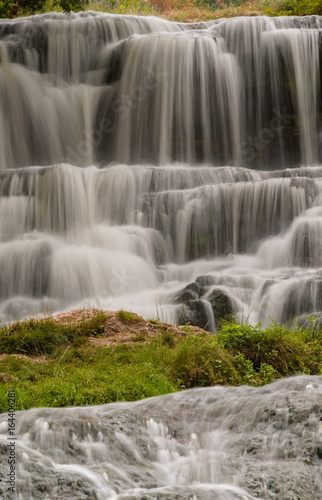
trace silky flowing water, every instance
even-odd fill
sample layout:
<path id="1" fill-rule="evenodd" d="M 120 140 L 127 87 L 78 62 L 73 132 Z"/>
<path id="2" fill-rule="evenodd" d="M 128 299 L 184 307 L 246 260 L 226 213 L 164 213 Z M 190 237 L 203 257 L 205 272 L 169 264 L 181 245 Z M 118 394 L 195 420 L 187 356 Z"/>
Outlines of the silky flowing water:
<path id="1" fill-rule="evenodd" d="M 93 407 L 51 409 L 36 409 L 17 413 L 16 433 L 18 437 L 17 470 L 17 499 L 22 500 L 33 499 L 90 500 L 246 500 L 263 499 L 286 500 L 322 500 L 322 377 L 301 376 L 282 380 L 262 388 L 238 387 L 224 387 L 200 388 L 132 403 L 118 403 Z M 0 473 L 6 473 L 7 437 L 7 414 L 0 417 Z M 2 498 L 6 500 L 13 497 L 3 488 Z"/>
<path id="2" fill-rule="evenodd" d="M 79 305 L 131 310 L 149 318 L 159 317 L 177 323 L 179 306 L 174 300 L 181 289 L 201 275 L 211 275 L 212 285 L 230 297 L 236 317 L 251 323 L 290 322 L 302 314 L 309 316 L 322 310 L 321 240 L 322 228 L 321 103 L 320 88 L 321 18 L 240 18 L 188 25 L 172 23 L 156 18 L 105 15 L 90 12 L 74 15 L 53 14 L 0 22 L 0 314 L 3 322 L 33 313 L 63 311 Z"/>
<path id="3" fill-rule="evenodd" d="M 230 298 L 236 319 L 266 325 L 272 321 L 288 323 L 322 312 L 322 217 L 321 38 L 322 18 L 240 18 L 188 25 L 172 23 L 156 18 L 117 16 L 87 12 L 75 15 L 53 14 L 0 22 L 0 318 L 2 323 L 32 314 L 58 312 L 80 306 L 131 310 L 149 318 L 159 317 L 175 324 L 179 319 L 178 293 L 202 275 L 208 284 L 205 300 L 215 288 Z M 136 403 L 72 409 L 38 409 L 17 413 L 17 499 L 48 499 L 249 500 L 253 498 L 284 500 L 317 500 L 322 498 L 321 469 L 321 377 L 296 377 L 262 388 L 222 388 L 199 389 Z M 0 417 L 0 473 L 6 475 L 7 420 Z M 216 326 L 209 306 L 209 325 Z M 9 498 L 5 488 L 1 498 Z"/>

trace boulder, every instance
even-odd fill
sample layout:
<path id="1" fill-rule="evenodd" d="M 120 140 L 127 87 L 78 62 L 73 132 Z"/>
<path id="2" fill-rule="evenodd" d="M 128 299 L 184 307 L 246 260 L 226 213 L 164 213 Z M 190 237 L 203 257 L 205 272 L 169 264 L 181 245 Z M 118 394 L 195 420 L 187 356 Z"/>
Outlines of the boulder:
<path id="1" fill-rule="evenodd" d="M 206 287 L 211 286 L 216 284 L 216 281 L 214 276 L 208 275 L 202 275 L 198 277 L 197 277 L 195 281 L 201 286 L 199 287 Z"/>
<path id="2" fill-rule="evenodd" d="M 197 326 L 208 331 L 210 331 L 211 318 L 209 318 L 209 311 L 207 306 L 207 302 L 203 300 L 188 300 L 185 304 L 180 311 L 179 316 L 179 324 L 182 325 L 189 324 L 193 326 Z"/>
<path id="3" fill-rule="evenodd" d="M 210 294 L 207 298 L 211 305 L 214 317 L 215 322 L 217 327 L 221 324 L 221 320 L 225 320 L 232 316 L 233 312 L 232 302 L 228 296 L 223 292 L 221 290 L 215 289 Z"/>
<path id="4" fill-rule="evenodd" d="M 196 300 L 199 298 L 200 292 L 200 286 L 198 283 L 194 282 L 187 285 L 180 293 L 176 300 L 176 303 L 181 303 L 185 304 L 188 301 L 192 300 Z"/>

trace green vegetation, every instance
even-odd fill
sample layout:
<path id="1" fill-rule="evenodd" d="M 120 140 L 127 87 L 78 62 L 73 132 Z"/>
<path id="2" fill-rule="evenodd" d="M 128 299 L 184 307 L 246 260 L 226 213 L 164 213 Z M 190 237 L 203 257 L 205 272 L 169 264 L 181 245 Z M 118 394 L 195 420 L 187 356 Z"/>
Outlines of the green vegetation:
<path id="1" fill-rule="evenodd" d="M 170 20 L 181 22 L 195 22 L 214 19 L 241 16 L 265 15 L 270 16 L 293 15 L 301 16 L 308 15 L 322 15 L 322 0 L 194 0 L 23 0 L 19 3 L 12 0 L 1 0 L 0 5 L 0 18 L 9 17 L 13 3 L 19 5 L 18 15 L 22 16 L 53 11 L 64 12 L 91 10 L 119 14 L 152 15 L 157 15 Z"/>
<path id="2" fill-rule="evenodd" d="M 58 7 L 59 10 L 61 10 L 65 12 L 71 12 L 71 11 L 75 12 L 82 11 L 86 10 L 89 4 L 89 0 L 58 0 L 53 3 L 53 7 Z M 44 0 L 39 0 L 42 1 Z"/>
<path id="3" fill-rule="evenodd" d="M 262 4 L 263 8 L 263 14 L 273 16 L 282 15 L 294 15 L 298 16 L 313 15 L 322 15 L 322 0 L 263 0 Z"/>
<path id="4" fill-rule="evenodd" d="M 312 15 L 322 15 L 322 0 L 238 0 L 156 0 L 161 16 L 174 21 L 189 22 L 196 22 L 206 20 L 244 16 L 252 16 L 261 15 L 272 16 L 295 15 L 299 16 Z"/>
<path id="5" fill-rule="evenodd" d="M 3 0 L 5 1 L 0 1 L 0 18 L 8 18 L 13 4 L 14 3 L 10 0 Z"/>
<path id="6" fill-rule="evenodd" d="M 121 310 L 117 313 L 117 317 L 120 321 L 125 322 L 136 322 L 140 321 L 141 318 L 134 313 L 129 312 Z"/>
<path id="7" fill-rule="evenodd" d="M 4 327 L 0 329 L 0 354 L 20 354 L 37 356 L 55 353 L 56 349 L 68 345 L 82 345 L 88 337 L 97 335 L 103 333 L 104 329 L 103 324 L 106 318 L 106 313 L 100 312 L 89 320 L 80 322 L 76 325 L 63 325 L 50 319 L 32 319 L 22 322 L 17 322 L 10 325 L 10 327 Z"/>
<path id="8" fill-rule="evenodd" d="M 198 333 L 190 327 L 183 327 L 180 334 L 165 328 L 160 323 L 157 336 L 148 336 L 143 333 L 135 333 L 130 342 L 104 346 L 104 339 L 108 339 L 109 333 L 103 330 L 106 316 L 103 312 L 98 312 L 90 319 L 66 326 L 49 319 L 33 319 L 0 328 L 0 412 L 8 411 L 6 394 L 10 386 L 16 391 L 16 410 L 47 406 L 55 407 L 100 404 L 117 401 L 131 401 L 172 392 L 187 388 L 220 384 L 238 385 L 243 384 L 258 386 L 271 382 L 276 378 L 298 374 L 322 374 L 322 331 L 314 331 L 314 323 L 309 331 L 303 329 L 289 330 L 285 327 L 274 324 L 266 329 L 228 322 L 223 324 L 217 336 L 212 336 L 204 332 Z M 120 319 L 135 316 L 122 311 L 117 314 Z M 92 338 L 103 342 L 96 345 Z"/>
<path id="9" fill-rule="evenodd" d="M 34 14 L 39 14 L 51 12 L 76 12 L 89 10 L 120 14 L 152 15 L 158 13 L 158 9 L 152 4 L 150 5 L 149 1 L 141 0 L 110 0 L 106 1 L 102 0 L 23 0 L 19 2 L 15 0 L 0 0 L 0 18 L 6 18 L 10 17 L 11 10 L 13 5 L 19 5 L 18 16 L 26 16 Z"/>

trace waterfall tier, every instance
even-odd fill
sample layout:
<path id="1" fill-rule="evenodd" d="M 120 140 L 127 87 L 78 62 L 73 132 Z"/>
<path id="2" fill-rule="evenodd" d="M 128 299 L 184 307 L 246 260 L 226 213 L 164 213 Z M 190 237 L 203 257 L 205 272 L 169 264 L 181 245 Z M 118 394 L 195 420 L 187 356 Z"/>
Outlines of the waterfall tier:
<path id="1" fill-rule="evenodd" d="M 210 275 L 212 287 L 221 290 L 230 298 L 237 317 L 251 322 L 290 321 L 300 314 L 318 314 L 322 309 L 322 267 L 321 234 L 322 230 L 321 103 L 321 18 L 238 18 L 188 25 L 173 23 L 155 18 L 107 15 L 90 12 L 70 15 L 53 14 L 0 22 L 0 313 L 2 321 L 41 311 L 53 312 L 81 304 L 130 309 L 151 318 L 161 312 L 165 320 L 178 322 L 179 307 L 175 299 L 183 287 L 202 275 Z"/>

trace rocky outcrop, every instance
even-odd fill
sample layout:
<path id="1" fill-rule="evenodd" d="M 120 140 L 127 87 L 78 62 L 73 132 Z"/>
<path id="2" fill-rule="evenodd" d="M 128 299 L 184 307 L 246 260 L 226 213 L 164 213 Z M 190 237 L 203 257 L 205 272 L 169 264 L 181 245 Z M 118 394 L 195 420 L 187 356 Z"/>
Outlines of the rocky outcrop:
<path id="1" fill-rule="evenodd" d="M 207 299 L 210 302 L 212 309 L 216 326 L 219 326 L 221 321 L 227 319 L 233 315 L 233 309 L 231 301 L 229 297 L 223 292 L 221 290 L 215 289 L 210 294 Z"/>
<path id="2" fill-rule="evenodd" d="M 205 275 L 197 277 L 196 281 L 189 284 L 181 291 L 175 300 L 177 304 L 182 304 L 178 314 L 178 322 L 180 325 L 189 324 L 193 326 L 197 326 L 206 330 L 214 333 L 214 329 L 220 325 L 221 321 L 233 316 L 233 307 L 230 298 L 220 289 L 215 288 L 211 290 L 209 288 L 215 285 L 215 279 L 213 276 Z"/>
<path id="3" fill-rule="evenodd" d="M 193 282 L 193 283 L 188 284 L 180 293 L 176 300 L 177 303 L 181 303 L 185 304 L 187 301 L 191 301 L 196 300 L 200 297 L 201 288 L 199 284 L 197 282 Z"/>
<path id="4" fill-rule="evenodd" d="M 207 308 L 208 303 L 203 300 L 188 300 L 184 305 L 180 311 L 179 322 L 180 325 L 184 325 L 188 324 L 193 326 L 197 326 L 208 331 L 211 331 L 211 324 L 212 320 L 210 312 L 208 306 Z"/>

